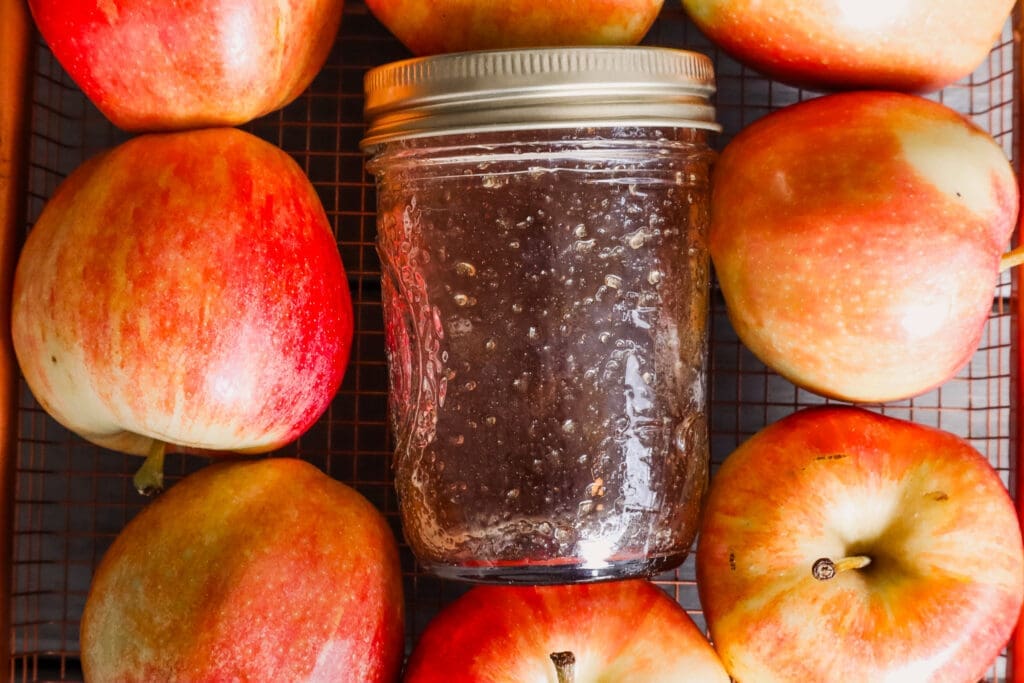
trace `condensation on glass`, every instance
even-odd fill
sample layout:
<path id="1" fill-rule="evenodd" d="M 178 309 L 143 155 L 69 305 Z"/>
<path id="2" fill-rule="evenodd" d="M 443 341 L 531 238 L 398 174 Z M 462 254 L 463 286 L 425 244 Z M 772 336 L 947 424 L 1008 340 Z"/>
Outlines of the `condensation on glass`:
<path id="1" fill-rule="evenodd" d="M 651 575 L 682 563 L 693 541 L 709 469 L 706 394 L 709 270 L 705 240 L 708 206 L 709 132 L 717 129 L 708 99 L 714 87 L 710 64 L 701 54 L 657 48 L 562 48 L 456 54 L 389 64 L 366 76 L 369 168 L 377 180 L 377 223 L 390 386 L 390 415 L 396 440 L 395 473 L 405 537 L 423 567 L 442 576 L 477 581 L 556 583 Z"/>

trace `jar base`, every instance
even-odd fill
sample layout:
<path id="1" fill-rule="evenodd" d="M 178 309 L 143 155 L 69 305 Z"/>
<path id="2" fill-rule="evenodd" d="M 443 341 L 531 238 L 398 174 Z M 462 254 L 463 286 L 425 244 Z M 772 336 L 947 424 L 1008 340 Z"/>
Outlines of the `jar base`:
<path id="1" fill-rule="evenodd" d="M 525 585 L 546 585 L 580 583 L 588 583 L 636 578 L 648 578 L 682 565 L 689 552 L 674 554 L 647 558 L 610 561 L 599 565 L 568 562 L 548 563 L 532 563 L 528 561 L 490 564 L 480 563 L 458 565 L 430 562 L 420 562 L 425 570 L 441 578 L 472 583 Z"/>

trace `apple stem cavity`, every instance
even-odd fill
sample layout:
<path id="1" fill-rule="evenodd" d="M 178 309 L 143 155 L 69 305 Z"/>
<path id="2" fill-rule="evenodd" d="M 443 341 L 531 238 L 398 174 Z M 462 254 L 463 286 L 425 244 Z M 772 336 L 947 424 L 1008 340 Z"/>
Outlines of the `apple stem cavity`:
<path id="1" fill-rule="evenodd" d="M 1003 254 L 1000 258 L 999 268 L 1000 272 L 1004 272 L 1019 265 L 1024 264 L 1024 245 L 1021 245 Z"/>
<path id="2" fill-rule="evenodd" d="M 550 657 L 556 668 L 558 683 L 574 683 L 575 677 L 575 655 L 570 651 L 550 653 Z"/>
<path id="3" fill-rule="evenodd" d="M 164 484 L 164 464 L 166 445 L 163 441 L 153 440 L 148 453 L 143 463 L 133 476 L 133 483 L 137 492 L 144 496 L 152 496 L 163 490 Z"/>
<path id="4" fill-rule="evenodd" d="M 863 555 L 845 557 L 835 562 L 828 557 L 819 559 L 812 565 L 812 574 L 814 578 L 820 581 L 826 581 L 831 579 L 843 571 L 859 569 L 866 567 L 871 563 L 871 558 Z"/>

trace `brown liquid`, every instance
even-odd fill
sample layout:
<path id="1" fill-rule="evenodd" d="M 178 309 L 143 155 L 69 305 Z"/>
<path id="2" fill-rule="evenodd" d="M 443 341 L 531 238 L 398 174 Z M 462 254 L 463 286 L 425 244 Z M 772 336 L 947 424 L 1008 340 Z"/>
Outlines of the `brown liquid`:
<path id="1" fill-rule="evenodd" d="M 617 576 L 655 571 L 682 562 L 694 538 L 700 502 L 707 478 L 707 428 L 705 410 L 706 343 L 709 275 L 705 244 L 707 153 L 694 132 L 626 130 L 588 130 L 437 138 L 405 147 L 375 161 L 379 184 L 378 222 L 391 383 L 391 414 L 397 439 L 396 476 L 407 540 L 423 563 L 441 573 L 465 578 L 542 581 Z"/>

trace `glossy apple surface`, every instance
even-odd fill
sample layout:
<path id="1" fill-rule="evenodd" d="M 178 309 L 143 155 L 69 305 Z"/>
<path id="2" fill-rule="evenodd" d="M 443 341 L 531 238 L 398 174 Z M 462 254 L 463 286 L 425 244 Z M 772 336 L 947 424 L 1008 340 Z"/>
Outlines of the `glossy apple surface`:
<path id="1" fill-rule="evenodd" d="M 404 683 L 524 683 L 560 681 L 552 655 L 563 658 L 562 670 L 572 669 L 572 683 L 598 683 L 605 680 L 620 683 L 665 683 L 679 681 L 728 683 L 728 676 L 713 649 L 682 607 L 651 582 L 641 579 L 614 582 L 549 586 L 476 586 L 443 609 L 428 625 L 409 659 Z M 570 652 L 573 665 L 564 663 Z"/>
<path id="2" fill-rule="evenodd" d="M 1015 2 L 1009 0 L 913 0 L 775 0 L 681 0 L 690 18 L 711 40 L 741 62 L 769 76 L 788 83 L 818 89 L 880 89 L 916 92 L 936 91 L 969 75 L 980 66 L 995 44 Z"/>
<path id="3" fill-rule="evenodd" d="M 63 425 L 96 444 L 128 453 L 147 454 L 155 442 L 192 449 L 220 451 L 266 451 L 294 440 L 325 412 L 345 372 L 352 335 L 351 299 L 337 244 L 315 189 L 296 162 L 281 149 L 237 129 L 226 128 L 139 136 L 84 163 L 60 185 L 30 231 L 16 268 L 12 310 L 12 336 L 21 371 L 40 405 Z"/>
<path id="4" fill-rule="evenodd" d="M 87 681 L 328 681 L 362 683 L 392 683 L 398 673 L 404 646 L 404 610 L 397 544 L 385 520 L 365 497 L 305 462 L 290 458 L 269 458 L 261 460 L 224 462 L 207 466 L 181 480 L 144 508 L 119 534 L 94 573 L 81 622 L 81 653 Z"/>
<path id="5" fill-rule="evenodd" d="M 417 0 L 367 0 L 367 6 L 376 18 L 412 52 L 419 56 L 471 50 L 572 45 L 634 45 L 645 36 L 663 6 L 663 0 L 565 0 L 558 2 L 545 2 L 540 0 L 439 0 L 432 2 Z"/>
<path id="6" fill-rule="evenodd" d="M 732 677 L 740 681 L 843 681 L 961 683 L 980 679 L 1006 643 L 1018 619 L 1024 594 L 1024 562 L 1020 529 L 1012 500 L 995 470 L 969 443 L 950 433 L 847 406 L 803 410 L 764 428 L 730 455 L 712 481 L 697 551 L 697 585 L 712 639 Z"/>
<path id="7" fill-rule="evenodd" d="M 336 37 L 342 16 L 343 0 L 178 0 L 174 2 L 151 2 L 147 0 L 30 0 L 29 5 L 38 29 L 61 65 L 100 111 L 116 125 L 130 131 L 150 131 L 241 124 L 289 104 L 308 86 L 324 63 Z"/>
<path id="8" fill-rule="evenodd" d="M 826 96 L 787 107 L 750 124 L 726 146 L 714 170 L 709 248 L 730 318 L 741 340 L 761 361 L 798 385 L 823 395 L 859 402 L 892 401 L 923 393 L 954 377 L 976 350 L 993 301 L 1003 253 L 1016 223 L 1019 197 L 1015 175 L 1004 153 L 992 137 L 949 108 L 918 96 L 867 91 Z"/>

